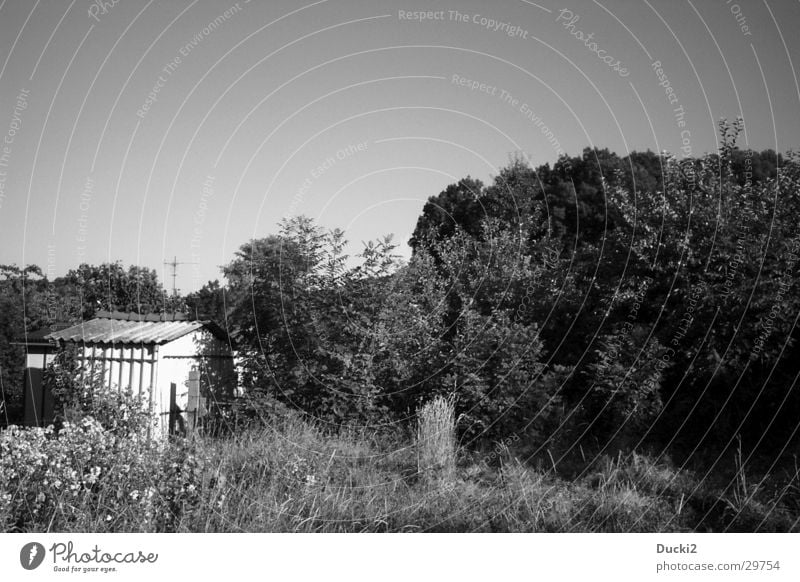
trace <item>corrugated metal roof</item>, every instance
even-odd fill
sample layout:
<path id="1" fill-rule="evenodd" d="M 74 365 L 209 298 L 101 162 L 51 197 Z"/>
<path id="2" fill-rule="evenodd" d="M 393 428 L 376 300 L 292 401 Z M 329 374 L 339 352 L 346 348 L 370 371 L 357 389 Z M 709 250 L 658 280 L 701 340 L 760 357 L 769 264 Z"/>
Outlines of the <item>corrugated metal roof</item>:
<path id="1" fill-rule="evenodd" d="M 55 331 L 69 327 L 69 324 L 55 324 L 52 326 L 43 328 L 33 331 L 24 333 L 26 334 L 11 343 L 11 345 L 44 346 L 50 345 L 50 341 L 48 340 L 48 336 Z"/>
<path id="2" fill-rule="evenodd" d="M 187 334 L 206 326 L 209 322 L 199 321 L 132 321 L 113 318 L 96 318 L 89 321 L 52 333 L 45 337 L 57 341 L 90 343 L 109 343 L 164 344 L 175 340 Z"/>
<path id="3" fill-rule="evenodd" d="M 119 320 L 136 321 L 161 322 L 184 321 L 191 320 L 187 314 L 179 313 L 155 313 L 141 314 L 129 312 L 111 311 L 101 311 L 95 313 L 95 318 L 102 318 Z"/>

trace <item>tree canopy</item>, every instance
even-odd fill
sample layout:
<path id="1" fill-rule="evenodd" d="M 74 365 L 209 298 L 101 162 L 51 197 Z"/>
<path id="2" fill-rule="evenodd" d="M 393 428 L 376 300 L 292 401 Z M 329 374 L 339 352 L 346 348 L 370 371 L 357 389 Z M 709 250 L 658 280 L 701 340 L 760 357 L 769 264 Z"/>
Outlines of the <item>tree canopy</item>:
<path id="1" fill-rule="evenodd" d="M 400 261 L 391 237 L 369 242 L 357 257 L 347 257 L 344 232 L 324 229 L 305 216 L 284 220 L 274 234 L 243 243 L 222 271 L 223 281 L 213 281 L 184 299 L 168 297 L 153 271 L 117 264 L 83 265 L 50 284 L 37 269 L 4 268 L 0 301 L 26 309 L 0 310 L 13 334 L 53 317 L 46 293 L 76 300 L 65 312 L 72 318 L 88 317 L 98 309 L 121 309 L 142 312 L 178 309 L 225 324 L 240 352 L 245 396 L 238 404 L 238 413 L 259 418 L 289 406 L 330 424 L 382 425 L 408 422 L 419 405 L 441 394 L 455 402 L 462 442 L 477 444 L 519 436 L 534 452 L 663 444 L 691 451 L 704 444 L 727 445 L 736 434 L 763 446 L 793 437 L 800 400 L 793 388 L 798 371 L 796 319 L 800 311 L 796 271 L 800 240 L 796 231 L 800 186 L 800 160 L 796 154 L 740 150 L 735 143 L 742 125 L 722 123 L 720 151 L 702 157 L 679 159 L 666 153 L 634 152 L 622 158 L 604 149 L 585 149 L 581 155 L 533 168 L 516 157 L 486 185 L 468 176 L 449 186 L 425 203 L 410 242 L 413 252 L 409 262 Z M 0 340 L 4 383 L 11 384 L 12 351 Z"/>

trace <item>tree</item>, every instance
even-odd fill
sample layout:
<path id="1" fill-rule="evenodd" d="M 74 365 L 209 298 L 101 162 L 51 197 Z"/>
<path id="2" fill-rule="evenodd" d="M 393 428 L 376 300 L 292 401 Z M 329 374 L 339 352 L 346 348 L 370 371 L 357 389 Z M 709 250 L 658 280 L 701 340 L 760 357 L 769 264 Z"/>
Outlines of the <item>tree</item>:
<path id="1" fill-rule="evenodd" d="M 119 261 L 97 265 L 82 264 L 76 269 L 70 270 L 65 276 L 54 281 L 54 285 L 61 295 L 76 298 L 83 319 L 90 319 L 98 311 L 122 311 L 143 314 L 183 311 L 184 307 L 181 298 L 169 296 L 158 279 L 156 271 L 134 265 L 129 266 L 127 271 Z"/>
<path id="2" fill-rule="evenodd" d="M 195 292 L 191 293 L 185 297 L 185 302 L 189 315 L 198 319 L 209 319 L 221 325 L 225 325 L 226 321 L 228 302 L 226 298 L 226 290 L 217 279 L 206 283 L 202 288 Z"/>
<path id="3" fill-rule="evenodd" d="M 695 445 L 700 438 L 725 443 L 737 433 L 760 442 L 768 425 L 776 438 L 785 438 L 794 421 L 788 420 L 800 402 L 789 390 L 798 366 L 786 355 L 796 353 L 794 318 L 800 309 L 794 267 L 799 249 L 795 223 L 800 208 L 796 193 L 800 190 L 796 156 L 788 156 L 780 176 L 744 180 L 746 167 L 754 167 L 758 153 L 738 150 L 735 140 L 742 128 L 741 121 L 720 124 L 721 142 L 720 153 L 679 161 L 667 155 L 664 159 L 664 189 L 653 196 L 637 197 L 622 187 L 612 191 L 612 200 L 622 217 L 617 243 L 627 240 L 632 251 L 629 273 L 653 277 L 646 308 L 638 316 L 651 326 L 669 355 L 670 367 L 665 372 L 660 393 L 666 406 L 661 425 L 672 433 L 676 426 L 683 427 L 680 438 Z"/>
<path id="4" fill-rule="evenodd" d="M 409 243 L 414 250 L 430 241 L 437 240 L 451 236 L 455 231 L 457 226 L 475 237 L 480 234 L 482 220 L 486 217 L 486 209 L 482 203 L 483 183 L 468 177 L 449 186 L 437 196 L 429 198 L 423 209 Z"/>
<path id="5" fill-rule="evenodd" d="M 58 304 L 52 299 L 46 280 L 39 267 L 32 265 L 22 268 L 12 265 L 0 265 L 0 424 L 16 424 L 22 422 L 23 398 L 23 372 L 25 364 L 25 353 L 21 346 L 13 344 L 22 340 L 27 333 L 48 325 L 54 321 Z"/>
<path id="6" fill-rule="evenodd" d="M 679 160 L 668 154 L 636 151 L 623 159 L 604 149 L 591 149 L 534 169 L 517 157 L 486 186 L 467 176 L 426 202 L 411 241 L 414 252 L 407 265 L 395 261 L 391 239 L 372 242 L 351 262 L 344 254 L 344 232 L 323 230 L 305 217 L 283 221 L 278 234 L 246 243 L 224 269 L 226 287 L 213 282 L 189 299 L 193 309 L 225 315 L 244 355 L 251 397 L 295 407 L 332 423 L 404 421 L 422 404 L 440 394 L 454 398 L 462 436 L 470 441 L 500 439 L 511 434 L 524 434 L 536 448 L 565 437 L 580 445 L 628 447 L 681 430 L 678 440 L 693 447 L 712 433 L 723 441 L 737 432 L 754 438 L 768 428 L 786 438 L 800 409 L 800 398 L 790 390 L 800 356 L 793 319 L 800 309 L 795 271 L 800 255 L 800 237 L 794 231 L 800 212 L 800 159 L 794 154 L 773 157 L 773 153 L 741 152 L 736 146 L 739 122 L 721 125 L 722 145 L 718 153 Z"/>
<path id="7" fill-rule="evenodd" d="M 346 267 L 345 242 L 342 231 L 325 231 L 303 216 L 281 222 L 280 234 L 248 242 L 239 249 L 235 258 L 223 271 L 228 281 L 228 295 L 231 299 L 230 328 L 243 356 L 248 397 L 255 408 L 277 400 L 331 422 L 375 420 L 381 414 L 380 389 L 376 384 L 375 345 L 373 334 L 380 322 L 372 318 L 382 306 L 374 294 L 373 281 L 384 277 L 394 265 L 390 241 L 367 247 L 358 267 Z"/>

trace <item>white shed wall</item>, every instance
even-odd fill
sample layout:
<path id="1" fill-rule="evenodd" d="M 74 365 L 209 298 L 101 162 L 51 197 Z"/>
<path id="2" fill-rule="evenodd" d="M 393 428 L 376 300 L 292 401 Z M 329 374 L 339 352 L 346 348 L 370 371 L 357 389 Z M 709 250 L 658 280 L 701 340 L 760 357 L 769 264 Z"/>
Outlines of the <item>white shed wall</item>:
<path id="1" fill-rule="evenodd" d="M 134 345 L 126 344 L 113 346 L 109 345 L 99 345 L 85 346 L 83 355 L 84 363 L 84 375 L 92 376 L 97 375 L 107 387 L 124 390 L 130 388 L 134 394 L 147 394 L 155 379 L 155 370 L 153 366 L 153 345 Z"/>
<path id="2" fill-rule="evenodd" d="M 200 356 L 230 356 L 228 345 L 214 337 L 208 330 L 200 329 L 163 345 L 147 344 L 88 345 L 83 348 L 84 375 L 96 374 L 108 388 L 126 390 L 129 386 L 135 394 L 149 395 L 152 386 L 151 409 L 158 419 L 159 432 L 166 436 L 169 430 L 170 389 L 173 382 L 176 387 L 176 404 L 185 411 L 188 403 L 188 389 L 186 384 L 190 371 L 200 365 Z M 207 361 L 220 362 L 225 360 L 211 359 Z"/>

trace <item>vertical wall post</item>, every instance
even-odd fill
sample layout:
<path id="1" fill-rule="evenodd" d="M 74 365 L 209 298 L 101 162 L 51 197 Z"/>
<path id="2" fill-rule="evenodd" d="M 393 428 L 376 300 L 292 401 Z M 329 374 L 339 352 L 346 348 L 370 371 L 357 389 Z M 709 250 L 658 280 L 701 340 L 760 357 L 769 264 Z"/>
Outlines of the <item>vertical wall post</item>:
<path id="1" fill-rule="evenodd" d="M 190 370 L 188 376 L 186 383 L 188 389 L 187 412 L 187 416 L 188 432 L 192 432 L 195 430 L 198 418 L 202 413 L 201 408 L 200 385 L 200 372 L 197 370 Z"/>
<path id="2" fill-rule="evenodd" d="M 135 350 L 133 343 L 130 346 L 129 372 L 128 388 L 132 394 L 133 390 L 134 368 L 134 363 L 135 355 L 134 348 Z"/>
<path id="3" fill-rule="evenodd" d="M 149 410 L 151 421 L 153 417 L 154 411 L 155 383 L 157 378 L 156 373 L 156 366 L 158 351 L 158 345 L 154 343 L 151 355 L 150 384 Z M 151 438 L 152 428 L 152 422 L 148 424 L 148 438 Z M 161 424 L 161 420 L 159 417 L 159 425 Z"/>

